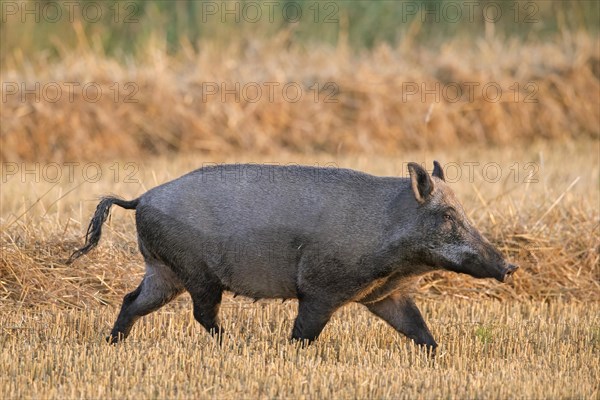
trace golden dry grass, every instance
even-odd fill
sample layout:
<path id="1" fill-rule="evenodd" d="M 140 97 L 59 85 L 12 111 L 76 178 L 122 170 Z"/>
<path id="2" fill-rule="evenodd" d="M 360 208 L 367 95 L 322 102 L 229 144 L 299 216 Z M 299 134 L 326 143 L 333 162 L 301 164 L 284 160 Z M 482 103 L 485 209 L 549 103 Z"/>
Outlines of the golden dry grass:
<path id="1" fill-rule="evenodd" d="M 4 310 L 0 332 L 0 393 L 6 398 L 299 398 L 598 398 L 600 369 L 600 304 L 476 301 L 452 299 L 421 302 L 422 310 L 440 344 L 439 354 L 434 361 L 360 306 L 349 306 L 338 311 L 318 341 L 308 349 L 299 349 L 288 341 L 296 305 L 292 302 L 281 304 L 272 301 L 253 304 L 249 301 L 226 298 L 221 312 L 228 334 L 221 349 L 194 321 L 187 298 L 184 306 L 174 304 L 141 320 L 126 343 L 116 346 L 107 345 L 103 338 L 113 321 L 116 310 L 111 307 L 99 307 L 83 310 L 66 310 L 55 308 Z"/>
<path id="2" fill-rule="evenodd" d="M 589 33 L 566 32 L 542 43 L 494 39 L 470 42 L 457 38 L 432 48 L 415 45 L 408 33 L 397 48 L 384 44 L 363 53 L 352 52 L 342 41 L 336 48 L 314 45 L 308 47 L 289 41 L 290 32 L 282 31 L 270 41 L 236 40 L 224 47 L 205 42 L 198 53 L 186 48 L 176 56 L 168 56 L 163 42 L 148 42 L 146 57 L 124 63 L 102 56 L 76 24 L 74 34 L 80 38 L 78 51 L 61 54 L 61 62 L 51 62 L 44 57 L 26 58 L 17 52 L 7 60 L 0 76 L 4 91 L 0 157 L 2 161 L 78 160 L 98 161 L 178 152 L 198 151 L 219 156 L 233 151 L 250 150 L 267 155 L 277 154 L 282 148 L 300 152 L 394 154 L 400 150 L 445 148 L 467 142 L 481 145 L 527 143 L 540 139 L 598 138 L 600 134 L 600 62 L 597 37 Z M 95 102 L 96 90 L 92 88 L 87 101 L 83 94 L 84 85 L 98 85 L 103 92 Z M 238 94 L 206 94 L 212 84 Z M 302 97 L 295 103 L 296 89 L 287 89 L 287 101 L 282 87 L 289 83 L 302 90 Z M 24 90 L 32 90 L 40 96 L 26 94 Z M 274 85 L 272 97 L 267 83 Z M 66 84 L 78 84 L 71 90 Z"/>

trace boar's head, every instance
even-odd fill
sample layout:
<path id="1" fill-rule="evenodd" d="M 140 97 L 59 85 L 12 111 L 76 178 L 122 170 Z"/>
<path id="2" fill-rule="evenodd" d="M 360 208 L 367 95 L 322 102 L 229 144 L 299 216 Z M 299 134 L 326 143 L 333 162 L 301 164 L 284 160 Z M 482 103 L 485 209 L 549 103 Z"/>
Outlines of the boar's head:
<path id="1" fill-rule="evenodd" d="M 408 163 L 412 192 L 417 203 L 414 213 L 415 225 L 413 242 L 417 248 L 422 260 L 432 268 L 449 270 L 455 272 L 468 274 L 477 278 L 494 278 L 502 282 L 516 271 L 518 267 L 507 262 L 503 256 L 469 221 L 462 206 L 450 187 L 446 184 L 443 171 L 439 163 L 434 160 L 434 169 L 431 177 L 418 163 Z"/>

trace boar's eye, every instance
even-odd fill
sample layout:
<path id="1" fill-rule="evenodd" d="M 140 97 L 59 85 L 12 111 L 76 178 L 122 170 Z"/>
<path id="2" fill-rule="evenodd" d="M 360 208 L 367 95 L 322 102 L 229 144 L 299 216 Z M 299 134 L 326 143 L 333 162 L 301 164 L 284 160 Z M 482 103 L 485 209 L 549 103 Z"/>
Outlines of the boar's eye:
<path id="1" fill-rule="evenodd" d="M 445 213 L 443 216 L 444 220 L 447 221 L 452 222 L 454 221 L 454 217 L 450 214 L 449 213 Z"/>

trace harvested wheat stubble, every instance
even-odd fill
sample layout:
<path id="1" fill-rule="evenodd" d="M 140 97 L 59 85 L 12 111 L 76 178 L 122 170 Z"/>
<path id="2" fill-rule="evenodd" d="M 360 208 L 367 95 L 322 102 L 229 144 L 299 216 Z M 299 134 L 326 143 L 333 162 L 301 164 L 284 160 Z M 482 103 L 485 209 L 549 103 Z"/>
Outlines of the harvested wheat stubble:
<path id="1" fill-rule="evenodd" d="M 0 336 L 0 393 L 7 398 L 260 398 L 596 398 L 600 395 L 597 378 L 600 374 L 600 304 L 479 301 L 421 301 L 422 310 L 440 344 L 435 361 L 428 360 L 425 354 L 359 305 L 346 307 L 337 312 L 319 340 L 307 349 L 300 349 L 288 341 L 296 304 L 264 301 L 254 304 L 249 300 L 226 297 L 222 309 L 224 328 L 227 332 L 221 349 L 196 323 L 189 308 L 175 304 L 144 318 L 136 325 L 130 338 L 119 346 L 108 346 L 103 339 L 117 311 L 112 307 L 95 307 L 83 310 L 63 310 L 54 307 L 39 309 L 4 308 Z"/>

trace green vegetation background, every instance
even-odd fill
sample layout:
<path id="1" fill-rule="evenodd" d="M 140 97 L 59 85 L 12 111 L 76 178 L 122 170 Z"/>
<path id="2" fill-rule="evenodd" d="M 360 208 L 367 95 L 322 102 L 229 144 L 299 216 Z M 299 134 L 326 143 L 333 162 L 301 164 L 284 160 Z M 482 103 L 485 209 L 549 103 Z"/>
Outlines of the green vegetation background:
<path id="1" fill-rule="evenodd" d="M 159 40 L 172 55 L 188 45 L 197 50 L 206 40 L 218 44 L 242 38 L 267 38 L 292 27 L 290 40 L 299 43 L 325 42 L 334 45 L 342 38 L 355 50 L 367 49 L 382 42 L 395 45 L 410 31 L 414 43 L 441 44 L 446 38 L 460 35 L 468 39 L 475 39 L 486 35 L 486 17 L 498 20 L 493 24 L 494 34 L 505 38 L 515 37 L 525 40 L 544 40 L 556 33 L 583 30 L 598 32 L 600 18 L 600 1 L 543 1 L 481 0 L 472 2 L 460 0 L 433 1 L 429 0 L 401 1 L 303 1 L 277 0 L 269 2 L 246 1 L 149 1 L 137 0 L 115 1 L 82 0 L 73 2 L 31 1 L 2 1 L 1 48 L 0 55 L 2 64 L 17 53 L 55 58 L 77 46 L 81 38 L 76 29 L 83 33 L 95 50 L 108 56 L 134 57 L 146 48 L 149 42 Z M 60 18 L 55 17 L 56 4 L 61 9 Z M 257 4 L 262 16 L 256 19 Z M 236 10 L 240 11 L 222 14 L 224 10 Z M 81 17 L 85 8 L 87 18 Z M 298 8 L 303 14 L 297 18 Z M 101 10 L 101 16 L 97 16 L 97 10 Z"/>

